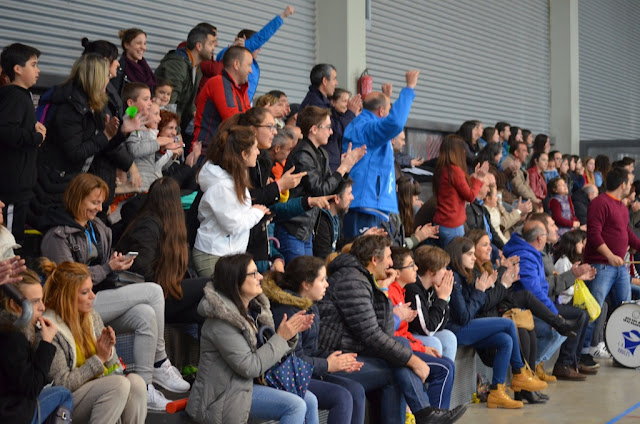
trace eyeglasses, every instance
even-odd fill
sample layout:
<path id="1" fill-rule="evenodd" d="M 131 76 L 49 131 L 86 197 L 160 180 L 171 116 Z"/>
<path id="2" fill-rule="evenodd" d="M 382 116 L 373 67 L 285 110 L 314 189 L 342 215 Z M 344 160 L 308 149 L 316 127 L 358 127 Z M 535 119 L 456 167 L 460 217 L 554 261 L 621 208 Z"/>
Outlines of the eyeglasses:
<path id="1" fill-rule="evenodd" d="M 317 128 L 320 129 L 330 129 L 331 127 L 331 125 L 318 125 Z"/>
<path id="2" fill-rule="evenodd" d="M 259 274 L 259 271 L 258 270 L 245 274 L 248 276 L 252 276 L 257 279 L 257 275 Z"/>
<path id="3" fill-rule="evenodd" d="M 405 266 L 396 268 L 398 270 L 402 270 L 408 268 L 413 268 L 417 265 L 415 265 L 415 261 L 412 261 L 411 263 Z"/>
<path id="4" fill-rule="evenodd" d="M 278 128 L 276 124 L 274 124 L 268 125 L 265 124 L 261 125 L 256 125 L 256 127 L 268 128 L 271 131 L 276 131 Z"/>

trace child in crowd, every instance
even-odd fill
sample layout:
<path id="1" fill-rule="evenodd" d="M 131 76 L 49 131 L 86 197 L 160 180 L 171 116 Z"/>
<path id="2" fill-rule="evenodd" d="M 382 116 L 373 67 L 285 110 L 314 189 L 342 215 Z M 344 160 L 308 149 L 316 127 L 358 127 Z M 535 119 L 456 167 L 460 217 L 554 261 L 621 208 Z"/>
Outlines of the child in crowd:
<path id="1" fill-rule="evenodd" d="M 154 89 L 153 97 L 153 101 L 159 105 L 161 110 L 166 110 L 175 113 L 176 111 L 176 104 L 170 104 L 170 101 L 173 90 L 173 85 L 171 81 L 167 79 L 163 78 L 158 78 L 156 87 Z"/>
<path id="2" fill-rule="evenodd" d="M 36 84 L 39 75 L 38 62 L 40 51 L 24 44 L 14 43 L 4 48 L 0 57 L 1 67 L 12 83 L 0 87 L 0 151 L 0 197 L 7 205 L 3 211 L 4 223 L 20 244 L 24 239 L 24 230 L 29 202 L 32 197 L 37 177 L 37 151 L 46 138 L 46 127 L 37 121 L 32 98 L 29 89 Z"/>
<path id="3" fill-rule="evenodd" d="M 457 349 L 457 337 L 449 330 L 445 329 L 449 316 L 449 308 L 448 304 L 454 281 L 452 271 L 446 269 L 450 261 L 449 255 L 443 249 L 433 246 L 421 246 L 415 251 L 414 262 L 417 268 L 418 276 L 415 284 L 406 285 L 405 300 L 411 307 L 418 312 L 417 318 L 409 323 L 409 329 L 415 338 L 425 345 L 436 348 L 441 355 L 455 361 Z"/>
<path id="4" fill-rule="evenodd" d="M 582 262 L 584 247 L 586 243 L 586 232 L 578 229 L 563 234 L 558 243 L 554 251 L 555 269 L 559 275 L 571 269 L 572 265 L 578 262 Z M 574 293 L 574 285 L 565 290 L 558 297 L 557 302 L 561 304 L 567 304 L 572 301 Z"/>
<path id="5" fill-rule="evenodd" d="M 552 217 L 558 227 L 558 233 L 559 237 L 572 230 L 580 227 L 580 222 L 576 216 L 575 212 L 566 181 L 561 177 L 556 177 L 549 181 L 547 190 L 550 197 L 549 206 Z"/>
<path id="6" fill-rule="evenodd" d="M 169 162 L 175 153 L 171 150 L 180 150 L 181 146 L 178 146 L 170 137 L 158 137 L 158 125 L 161 121 L 159 104 L 151 102 L 151 92 L 145 84 L 139 83 L 128 83 L 123 90 L 123 102 L 129 107 L 136 107 L 145 122 L 145 129 L 131 133 L 126 141 L 127 149 L 135 158 L 135 162 L 142 179 L 141 191 L 146 192 L 154 181 L 162 176 L 162 167 Z M 166 148 L 166 152 L 157 158 L 156 153 L 162 148 Z"/>
<path id="7" fill-rule="evenodd" d="M 11 258 L 15 256 L 14 249 L 20 248 L 21 246 L 17 244 L 15 239 L 13 235 L 4 225 L 4 218 L 2 212 L 6 206 L 0 199 L 0 261 Z"/>
<path id="8" fill-rule="evenodd" d="M 71 393 L 64 387 L 44 387 L 50 380 L 48 374 L 56 353 L 56 347 L 51 343 L 58 330 L 51 321 L 42 316 L 45 309 L 43 301 L 43 291 L 39 276 L 30 270 L 20 272 L 21 281 L 13 283 L 13 287 L 19 291 L 32 305 L 33 313 L 31 320 L 24 328 L 17 329 L 14 324 L 23 312 L 21 306 L 0 290 L 0 421 L 7 423 L 29 423 L 38 424 L 51 421 L 47 419 L 52 413 L 65 409 L 70 421 L 73 404 Z M 39 334 L 40 342 L 36 342 L 36 325 L 40 326 Z"/>

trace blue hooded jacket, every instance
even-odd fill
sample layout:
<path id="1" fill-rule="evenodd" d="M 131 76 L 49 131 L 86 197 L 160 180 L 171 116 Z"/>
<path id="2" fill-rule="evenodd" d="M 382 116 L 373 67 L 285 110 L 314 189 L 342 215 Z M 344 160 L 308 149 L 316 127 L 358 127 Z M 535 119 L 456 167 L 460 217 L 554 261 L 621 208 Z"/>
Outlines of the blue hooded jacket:
<path id="1" fill-rule="evenodd" d="M 351 204 L 351 208 L 369 208 L 388 213 L 398 213 L 395 170 L 393 149 L 390 140 L 395 137 L 403 130 L 409 115 L 415 93 L 412 88 L 404 87 L 393 105 L 388 116 L 384 118 L 380 118 L 370 111 L 365 109 L 345 129 L 342 146 L 342 153 L 346 152 L 350 142 L 354 149 L 363 145 L 367 145 L 367 153 L 352 169 L 349 175 L 354 180 L 353 193 L 354 199 Z"/>
<path id="2" fill-rule="evenodd" d="M 524 289 L 528 290 L 555 314 L 558 314 L 558 310 L 549 297 L 549 285 L 546 279 L 545 271 L 542 254 L 522 238 L 521 234 L 513 234 L 508 242 L 504 247 L 503 252 L 506 257 L 517 255 L 520 257 L 520 280 L 512 285 L 512 290 L 520 290 Z"/>

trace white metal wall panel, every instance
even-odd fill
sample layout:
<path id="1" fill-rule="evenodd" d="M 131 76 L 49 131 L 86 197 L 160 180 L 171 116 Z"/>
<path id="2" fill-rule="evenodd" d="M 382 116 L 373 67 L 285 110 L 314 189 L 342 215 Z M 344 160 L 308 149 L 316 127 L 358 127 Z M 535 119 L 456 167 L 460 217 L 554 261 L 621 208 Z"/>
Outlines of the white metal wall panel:
<path id="1" fill-rule="evenodd" d="M 579 79 L 580 117 L 580 140 L 620 140 L 640 138 L 640 81 L 638 77 L 640 69 L 640 2 L 624 0 L 581 0 L 578 4 L 579 61 L 580 69 Z"/>
<path id="2" fill-rule="evenodd" d="M 41 50 L 40 67 L 43 74 L 68 75 L 72 64 L 82 51 L 80 40 L 85 36 L 91 40 L 104 39 L 121 46 L 117 34 L 120 29 L 138 27 L 148 33 L 146 59 L 154 70 L 166 52 L 185 40 L 189 30 L 199 22 L 206 21 L 218 27 L 220 47 L 230 44 L 239 30 L 246 28 L 258 30 L 276 15 L 282 13 L 287 4 L 295 6 L 295 14 L 285 19 L 285 23 L 261 51 L 258 59 L 261 70 L 261 75 L 258 95 L 273 89 L 281 89 L 287 93 L 291 102 L 300 102 L 308 90 L 310 70 L 315 63 L 315 0 L 265 1 L 236 0 L 232 1 L 216 0 L 140 0 L 133 2 L 106 0 L 4 0 L 0 17 L 0 47 L 15 42 L 23 42 Z"/>
<path id="3" fill-rule="evenodd" d="M 407 69 L 415 68 L 421 71 L 411 115 L 412 119 L 458 125 L 468 119 L 479 119 L 489 126 L 503 120 L 515 125 L 531 129 L 534 133 L 548 131 L 550 110 L 549 61 L 550 57 L 549 36 L 549 0 L 510 1 L 506 0 L 487 0 L 480 2 L 472 0 L 372 0 L 370 28 L 367 32 L 366 47 L 367 66 L 374 79 L 374 88 L 387 81 L 394 82 L 396 95 L 405 84 L 404 75 Z"/>

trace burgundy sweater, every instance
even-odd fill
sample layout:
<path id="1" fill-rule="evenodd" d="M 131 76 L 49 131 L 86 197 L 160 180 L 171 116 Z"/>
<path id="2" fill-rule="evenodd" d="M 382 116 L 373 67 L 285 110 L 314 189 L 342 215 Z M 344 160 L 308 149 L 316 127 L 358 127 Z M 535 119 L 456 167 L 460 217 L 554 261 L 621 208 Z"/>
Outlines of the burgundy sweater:
<path id="1" fill-rule="evenodd" d="M 623 258 L 629 246 L 640 251 L 640 240 L 634 233 L 629 226 L 629 215 L 628 208 L 619 200 L 614 198 L 607 193 L 603 193 L 594 199 L 589 205 L 587 219 L 587 243 L 585 249 L 584 262 L 591 264 L 608 264 L 608 260 L 601 254 L 596 249 L 603 244 L 606 244 L 613 254 Z"/>

